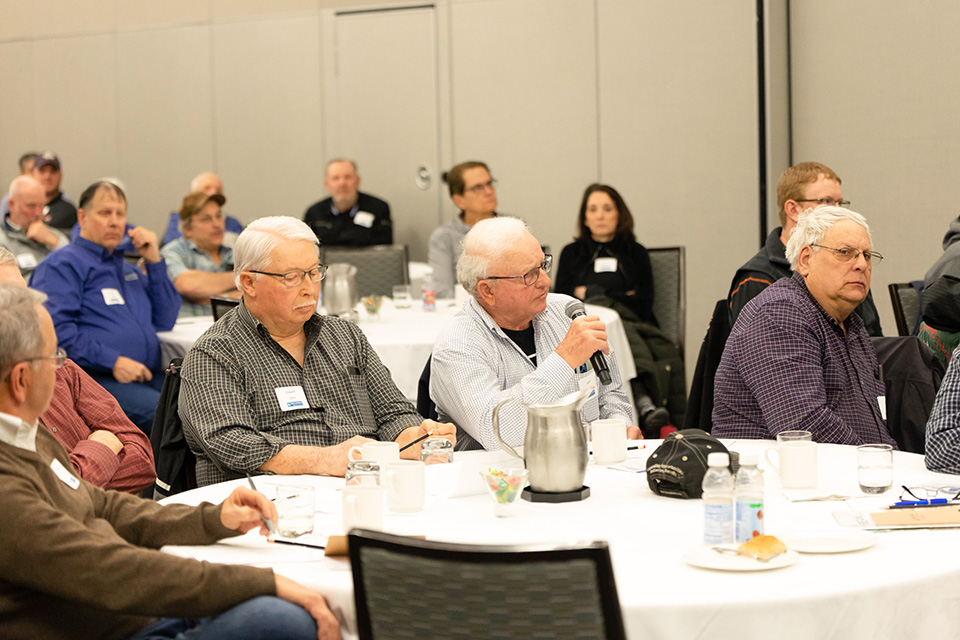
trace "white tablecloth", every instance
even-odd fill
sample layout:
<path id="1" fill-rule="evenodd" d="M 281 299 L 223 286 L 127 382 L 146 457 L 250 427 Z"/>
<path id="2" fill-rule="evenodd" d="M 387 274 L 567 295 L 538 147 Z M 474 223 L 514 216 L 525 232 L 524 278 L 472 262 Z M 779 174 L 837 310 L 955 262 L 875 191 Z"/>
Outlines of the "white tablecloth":
<path id="1" fill-rule="evenodd" d="M 415 402 L 419 378 L 440 332 L 456 312 L 459 306 L 452 300 L 438 300 L 435 312 L 424 312 L 418 299 L 410 309 L 395 309 L 389 299 L 385 299 L 377 317 L 373 319 L 361 307 L 359 313 L 360 321 L 359 325 L 384 364 L 388 368 L 395 383 L 404 396 Z M 162 353 L 162 362 L 167 363 L 172 357 L 183 357 L 204 331 L 213 324 L 212 316 L 180 319 L 172 331 L 158 332 Z M 627 382 L 636 376 L 636 370 L 622 321 L 614 310 L 587 304 L 588 313 L 598 315 L 606 323 L 608 338 L 612 350 L 616 353 L 622 379 Z M 628 383 L 623 387 L 633 406 L 633 396 Z"/>
<path id="2" fill-rule="evenodd" d="M 521 503 L 516 518 L 495 519 L 490 498 L 484 494 L 455 498 L 429 497 L 425 511 L 415 515 L 386 514 L 383 527 L 389 532 L 424 535 L 433 540 L 496 544 L 543 542 L 566 544 L 598 539 L 609 541 L 628 637 L 638 639 L 762 639 L 908 639 L 955 638 L 960 627 L 958 532 L 951 529 L 881 532 L 876 546 L 849 554 L 802 555 L 794 566 L 769 571 L 742 573 L 718 572 L 687 566 L 681 556 L 702 541 L 702 501 L 656 497 L 649 491 L 644 475 L 590 465 L 586 481 L 593 495 L 584 502 L 555 505 Z M 920 455 L 895 453 L 895 490 L 878 497 L 863 497 L 857 488 L 855 447 L 820 445 L 818 493 L 852 496 L 847 502 L 787 502 L 774 471 L 764 473 L 766 485 L 766 532 L 784 538 L 805 532 L 839 530 L 833 512 L 875 510 L 896 500 L 900 486 L 956 486 L 960 478 L 926 471 Z M 206 547 L 170 547 L 166 551 L 199 559 L 273 566 L 276 571 L 324 593 L 342 617 L 348 635 L 356 629 L 348 560 L 323 557 L 320 551 L 270 544 L 250 534 L 235 540 Z M 318 486 L 316 528 L 324 534 L 341 533 L 339 491 L 343 479 L 302 476 L 288 479 L 272 476 L 257 479 L 267 494 L 274 483 L 307 481 Z M 489 464 L 485 457 L 503 459 L 504 453 L 461 454 L 450 468 L 427 467 L 435 488 L 450 486 L 436 472 L 451 473 L 458 466 Z M 170 501 L 195 504 L 202 500 L 220 501 L 240 480 L 176 495 Z M 738 441 L 730 447 L 739 451 L 761 451 L 773 443 L 761 441 Z M 641 463 L 660 442 L 648 441 L 646 449 L 631 453 L 631 461 Z"/>

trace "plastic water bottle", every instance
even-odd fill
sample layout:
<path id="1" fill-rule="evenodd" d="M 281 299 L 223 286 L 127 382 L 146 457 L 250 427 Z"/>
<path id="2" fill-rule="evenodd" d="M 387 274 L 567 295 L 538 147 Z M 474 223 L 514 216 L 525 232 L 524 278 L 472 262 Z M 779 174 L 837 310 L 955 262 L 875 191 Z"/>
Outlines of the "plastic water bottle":
<path id="1" fill-rule="evenodd" d="M 704 507 L 704 545 L 714 545 L 732 543 L 734 539 L 734 496 L 735 490 L 734 479 L 728 468 L 729 464 L 729 454 L 722 452 L 713 452 L 708 455 L 708 469 L 702 482 Z"/>
<path id="2" fill-rule="evenodd" d="M 433 278 L 431 275 L 427 275 L 423 280 L 421 292 L 424 311 L 432 312 L 436 310 L 436 290 Z"/>
<path id="3" fill-rule="evenodd" d="M 764 489 L 762 475 L 757 467 L 759 458 L 757 453 L 741 453 L 740 458 L 740 466 L 736 478 L 736 542 L 741 543 L 764 533 Z"/>

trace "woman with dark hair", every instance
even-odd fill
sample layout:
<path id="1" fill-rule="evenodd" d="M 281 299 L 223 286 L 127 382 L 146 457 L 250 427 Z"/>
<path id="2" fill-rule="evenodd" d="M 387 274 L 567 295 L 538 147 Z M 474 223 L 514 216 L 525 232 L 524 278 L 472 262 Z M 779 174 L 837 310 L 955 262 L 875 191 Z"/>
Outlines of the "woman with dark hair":
<path id="1" fill-rule="evenodd" d="M 625 304 L 644 322 L 657 325 L 652 309 L 654 292 L 651 265 L 646 249 L 637 242 L 633 230 L 633 218 L 621 195 L 611 186 L 595 183 L 586 188 L 581 202 L 578 223 L 578 235 L 573 243 L 567 245 L 561 253 L 556 276 L 555 291 L 583 299 L 598 295 L 605 295 Z"/>
<path id="2" fill-rule="evenodd" d="M 633 218 L 621 195 L 611 186 L 594 183 L 585 190 L 580 207 L 577 238 L 562 250 L 556 276 L 555 291 L 584 300 L 601 296 L 608 300 L 593 300 L 608 307 L 613 303 L 621 303 L 643 323 L 657 325 L 652 308 L 654 292 L 651 264 L 646 249 L 637 242 L 633 230 Z M 665 408 L 656 406 L 643 383 L 638 378 L 631 383 L 640 419 L 640 426 L 650 430 L 645 435 L 659 438 L 659 428 L 670 423 L 670 414 Z M 621 309 L 621 315 L 628 312 Z"/>

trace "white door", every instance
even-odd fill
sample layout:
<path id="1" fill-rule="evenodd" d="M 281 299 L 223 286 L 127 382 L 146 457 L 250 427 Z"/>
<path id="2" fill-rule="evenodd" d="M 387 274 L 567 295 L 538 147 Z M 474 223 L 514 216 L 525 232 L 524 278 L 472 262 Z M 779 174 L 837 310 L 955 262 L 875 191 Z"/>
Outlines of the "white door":
<path id="1" fill-rule="evenodd" d="M 325 101 L 327 158 L 346 156 L 357 161 L 362 181 L 361 190 L 389 201 L 394 226 L 394 242 L 408 245 L 411 260 L 426 261 L 429 234 L 440 222 L 440 200 L 441 188 L 438 137 L 438 80 L 436 11 L 433 5 L 420 7 L 366 11 L 342 11 L 334 14 L 332 28 L 326 29 Z"/>

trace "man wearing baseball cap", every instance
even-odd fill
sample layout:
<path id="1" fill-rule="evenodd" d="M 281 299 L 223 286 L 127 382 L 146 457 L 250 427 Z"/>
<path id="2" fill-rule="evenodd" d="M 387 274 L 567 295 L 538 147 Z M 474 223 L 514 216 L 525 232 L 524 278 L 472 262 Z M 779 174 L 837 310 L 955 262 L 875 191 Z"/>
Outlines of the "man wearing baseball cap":
<path id="1" fill-rule="evenodd" d="M 31 174 L 43 187 L 46 199 L 46 205 L 44 209 L 44 220 L 49 226 L 69 232 L 77 222 L 77 209 L 70 201 L 66 199 L 60 189 L 62 177 L 60 162 L 57 156 L 50 152 L 43 152 L 36 156 Z"/>
<path id="2" fill-rule="evenodd" d="M 208 194 L 202 191 L 192 191 L 183 200 L 179 214 L 183 229 L 183 236 L 162 247 L 161 254 L 166 261 L 168 276 L 183 299 L 180 311 L 180 317 L 212 314 L 210 296 L 227 296 L 239 298 L 240 294 L 236 287 L 233 270 L 234 264 L 233 249 L 223 245 L 225 222 L 221 206 L 227 201 L 221 193 Z"/>

